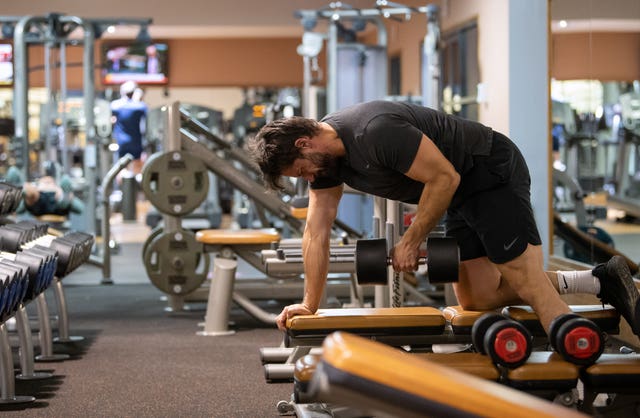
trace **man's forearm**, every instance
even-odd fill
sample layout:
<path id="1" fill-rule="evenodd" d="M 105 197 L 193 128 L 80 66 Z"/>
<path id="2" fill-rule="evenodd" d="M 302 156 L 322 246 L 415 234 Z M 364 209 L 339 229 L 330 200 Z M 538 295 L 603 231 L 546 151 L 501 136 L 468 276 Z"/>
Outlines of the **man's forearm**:
<path id="1" fill-rule="evenodd" d="M 329 268 L 329 237 L 319 237 L 311 238 L 305 233 L 303 240 L 303 252 L 305 279 L 304 297 L 302 302 L 311 312 L 315 312 L 319 307 L 324 289 Z"/>

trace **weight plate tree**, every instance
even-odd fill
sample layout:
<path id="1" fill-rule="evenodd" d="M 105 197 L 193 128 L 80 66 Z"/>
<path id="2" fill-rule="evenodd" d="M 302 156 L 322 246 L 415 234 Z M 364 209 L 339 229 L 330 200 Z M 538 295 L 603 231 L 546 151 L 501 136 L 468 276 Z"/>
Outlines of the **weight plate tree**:
<path id="1" fill-rule="evenodd" d="M 195 210 L 207 197 L 209 186 L 208 170 L 201 159 L 187 152 L 181 151 L 171 151 L 152 155 L 146 163 L 143 171 L 141 187 L 151 204 L 164 214 L 175 216 L 183 216 Z"/>

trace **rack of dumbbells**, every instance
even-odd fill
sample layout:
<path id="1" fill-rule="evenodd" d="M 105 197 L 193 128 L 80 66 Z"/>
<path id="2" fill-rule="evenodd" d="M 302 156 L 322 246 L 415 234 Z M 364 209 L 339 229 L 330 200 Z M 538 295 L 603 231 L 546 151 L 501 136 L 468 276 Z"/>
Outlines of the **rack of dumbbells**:
<path id="1" fill-rule="evenodd" d="M 14 378 L 28 380 L 49 378 L 53 374 L 34 371 L 34 361 L 59 361 L 69 357 L 65 354 L 54 354 L 52 347 L 53 340 L 48 308 L 44 293 L 49 287 L 53 288 L 58 308 L 58 342 L 79 341 L 82 337 L 69 337 L 67 311 L 61 280 L 89 258 L 95 237 L 86 233 L 72 232 L 62 236 L 56 236 L 48 233 L 48 224 L 34 221 L 9 222 L 5 217 L 15 211 L 22 197 L 22 188 L 0 183 L 0 215 L 3 224 L 0 229 L 0 404 L 33 402 L 35 398 L 31 396 L 16 396 Z M 38 317 L 40 355 L 34 357 L 33 343 L 26 307 L 31 301 L 35 301 Z M 9 342 L 7 323 L 14 320 L 19 341 L 20 357 L 20 373 L 14 376 L 13 356 Z"/>

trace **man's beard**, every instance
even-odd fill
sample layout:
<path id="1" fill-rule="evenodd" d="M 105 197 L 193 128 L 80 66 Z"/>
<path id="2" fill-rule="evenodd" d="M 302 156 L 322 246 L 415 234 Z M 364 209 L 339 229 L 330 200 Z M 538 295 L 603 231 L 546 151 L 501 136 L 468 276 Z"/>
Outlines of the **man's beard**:
<path id="1" fill-rule="evenodd" d="M 318 170 L 316 173 L 316 177 L 330 177 L 336 173 L 338 165 L 337 160 L 338 159 L 327 153 L 314 152 L 306 155 L 305 158 L 313 163 Z"/>

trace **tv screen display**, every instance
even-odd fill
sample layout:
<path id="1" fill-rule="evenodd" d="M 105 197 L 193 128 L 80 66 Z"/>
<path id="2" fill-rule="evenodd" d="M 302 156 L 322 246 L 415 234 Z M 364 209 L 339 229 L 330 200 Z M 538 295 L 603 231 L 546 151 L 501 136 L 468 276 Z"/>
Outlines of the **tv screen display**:
<path id="1" fill-rule="evenodd" d="M 4 43 L 0 43 L 0 86 L 5 86 L 12 85 L 13 81 L 13 49 L 12 44 Z"/>
<path id="2" fill-rule="evenodd" d="M 135 81 L 140 84 L 166 84 L 168 81 L 167 62 L 168 54 L 168 45 L 164 43 L 155 43 L 146 45 L 138 43 L 127 43 L 107 44 L 103 48 L 103 75 L 102 80 L 105 85 L 121 84 L 126 81 L 131 80 Z"/>

